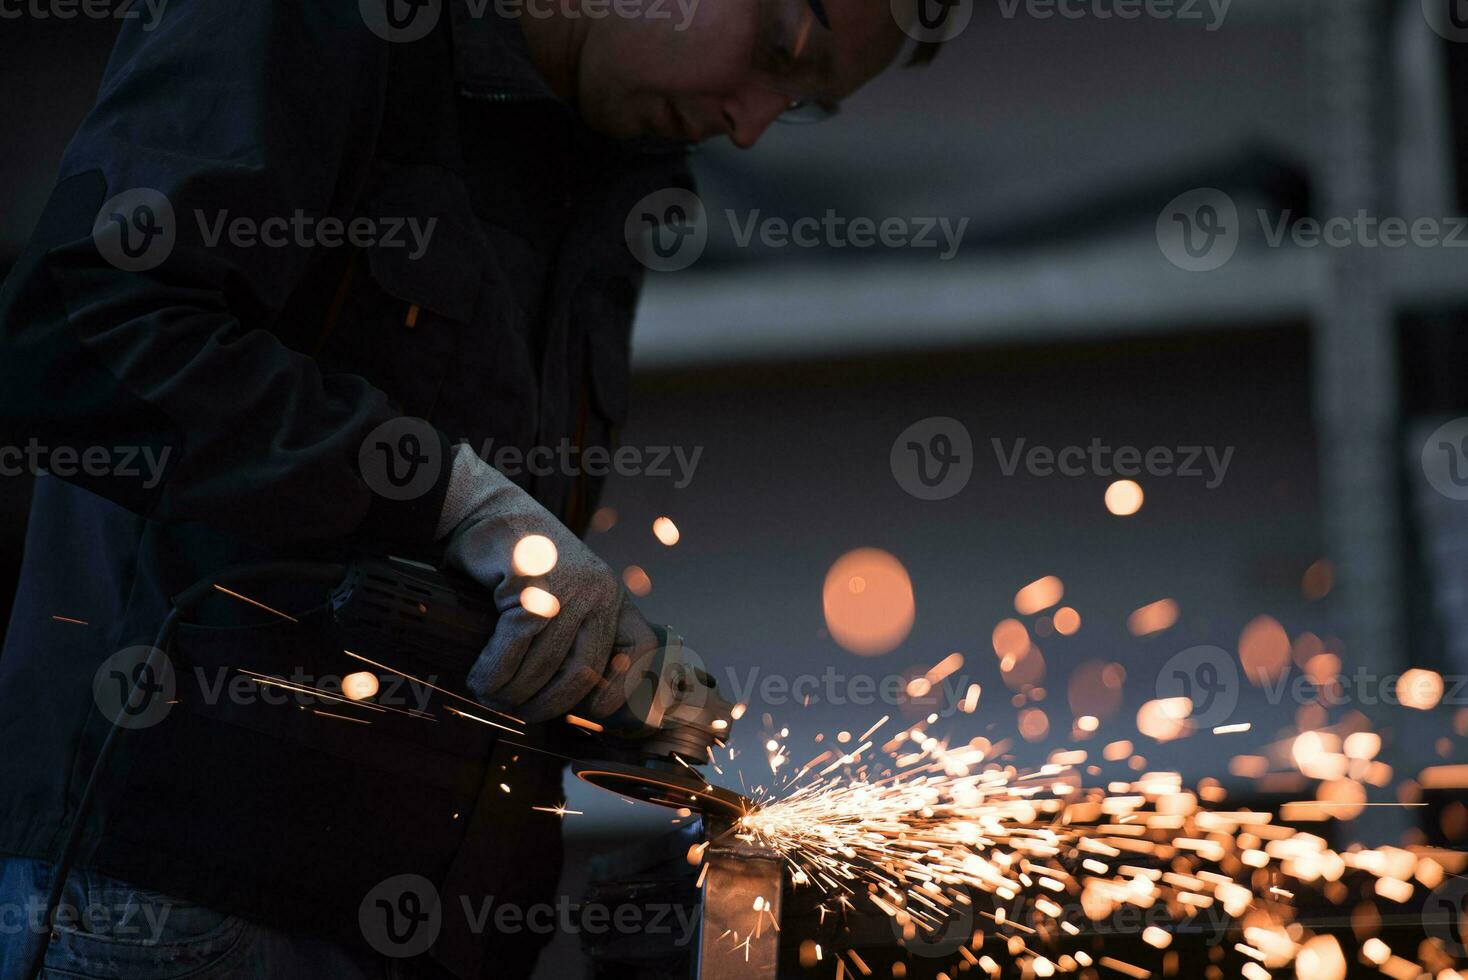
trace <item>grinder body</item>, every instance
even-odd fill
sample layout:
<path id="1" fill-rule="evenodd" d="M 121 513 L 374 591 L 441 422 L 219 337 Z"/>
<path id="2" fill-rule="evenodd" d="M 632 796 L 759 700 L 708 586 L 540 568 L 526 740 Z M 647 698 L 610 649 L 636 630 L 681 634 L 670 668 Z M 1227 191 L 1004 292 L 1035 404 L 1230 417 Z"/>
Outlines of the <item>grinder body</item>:
<path id="1" fill-rule="evenodd" d="M 493 634 L 499 613 L 488 590 L 464 577 L 400 558 L 366 558 L 353 562 L 332 595 L 333 614 L 345 644 L 355 651 L 396 665 L 405 659 L 460 686 Z M 650 763 L 707 763 L 710 749 L 728 735 L 733 706 L 718 694 L 715 681 L 668 627 L 653 627 L 660 641 L 657 650 L 632 664 L 627 676 L 627 704 L 609 719 L 599 719 L 599 757 Z"/>

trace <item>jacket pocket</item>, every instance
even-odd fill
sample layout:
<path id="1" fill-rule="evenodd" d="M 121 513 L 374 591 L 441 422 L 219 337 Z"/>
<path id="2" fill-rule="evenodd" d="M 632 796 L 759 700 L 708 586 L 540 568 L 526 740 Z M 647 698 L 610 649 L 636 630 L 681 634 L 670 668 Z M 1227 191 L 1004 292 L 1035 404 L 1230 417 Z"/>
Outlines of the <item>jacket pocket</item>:
<path id="1" fill-rule="evenodd" d="M 208 909 L 191 901 L 140 888 L 90 871 L 73 871 L 64 885 L 55 934 L 44 959 L 47 977 L 147 977 L 162 980 L 187 977 L 192 980 L 233 975 L 255 930 L 244 918 Z M 36 894 L 44 895 L 51 882 L 52 869 L 37 867 Z"/>
<path id="2" fill-rule="evenodd" d="M 430 417 L 463 332 L 475 318 L 487 248 L 469 213 L 468 195 L 458 177 L 434 166 L 385 166 L 363 207 L 363 215 L 372 221 L 373 238 L 354 259 L 345 300 L 332 325 L 321 356 L 336 369 L 360 374 L 384 391 L 405 416 Z"/>
<path id="3" fill-rule="evenodd" d="M 536 365 L 536 347 L 529 319 L 516 301 L 508 283 L 495 271 L 480 283 L 481 296 L 472 321 L 462 329 L 441 389 L 433 421 L 453 438 L 466 440 L 491 462 L 498 450 L 507 446 L 527 451 L 536 434 L 541 392 Z"/>

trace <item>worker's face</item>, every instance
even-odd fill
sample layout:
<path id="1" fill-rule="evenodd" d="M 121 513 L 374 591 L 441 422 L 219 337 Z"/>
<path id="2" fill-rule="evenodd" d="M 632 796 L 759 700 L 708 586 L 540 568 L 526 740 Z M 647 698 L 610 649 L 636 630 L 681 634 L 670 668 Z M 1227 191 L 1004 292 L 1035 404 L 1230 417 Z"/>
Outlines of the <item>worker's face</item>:
<path id="1" fill-rule="evenodd" d="M 640 16 L 611 15 L 584 21 L 577 98 L 583 118 L 595 129 L 613 137 L 659 136 L 696 142 L 727 134 L 737 146 L 749 148 L 792 102 L 801 98 L 838 103 L 887 67 L 900 48 L 903 37 L 890 11 L 890 0 L 823 0 L 830 30 L 820 24 L 807 0 L 637 0 Z"/>

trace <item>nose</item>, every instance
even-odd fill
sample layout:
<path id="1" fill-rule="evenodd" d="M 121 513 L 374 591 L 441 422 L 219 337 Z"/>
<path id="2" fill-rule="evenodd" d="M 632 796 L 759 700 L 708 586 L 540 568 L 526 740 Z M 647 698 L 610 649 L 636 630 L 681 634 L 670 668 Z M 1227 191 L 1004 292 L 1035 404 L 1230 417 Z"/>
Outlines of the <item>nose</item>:
<path id="1" fill-rule="evenodd" d="M 741 149 L 748 149 L 753 147 L 769 127 L 790 105 L 791 100 L 767 87 L 747 86 L 725 102 L 722 111 L 730 140 Z"/>

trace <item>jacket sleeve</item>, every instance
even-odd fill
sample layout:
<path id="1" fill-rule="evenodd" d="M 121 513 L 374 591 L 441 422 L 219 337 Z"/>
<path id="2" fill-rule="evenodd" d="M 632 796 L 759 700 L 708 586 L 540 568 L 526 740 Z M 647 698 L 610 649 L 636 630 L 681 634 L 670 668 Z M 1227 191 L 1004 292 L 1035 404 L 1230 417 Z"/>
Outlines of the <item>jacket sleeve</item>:
<path id="1" fill-rule="evenodd" d="M 156 23 L 123 28 L 95 105 L 65 153 L 59 181 L 32 239 L 0 292 L 0 422 L 12 443 L 68 448 L 69 460 L 101 447 L 121 459 L 167 460 L 161 478 L 140 466 L 53 466 L 53 473 L 155 521 L 200 523 L 273 545 L 360 538 L 410 544 L 432 541 L 449 476 L 449 442 L 428 424 L 398 419 L 387 396 L 356 375 L 324 373 L 315 360 L 284 345 L 270 326 L 306 272 L 312 251 L 288 223 L 347 217 L 380 128 L 390 45 L 366 27 L 354 4 L 340 0 L 172 0 Z M 269 243 L 219 233 L 238 218 L 269 232 Z"/>

